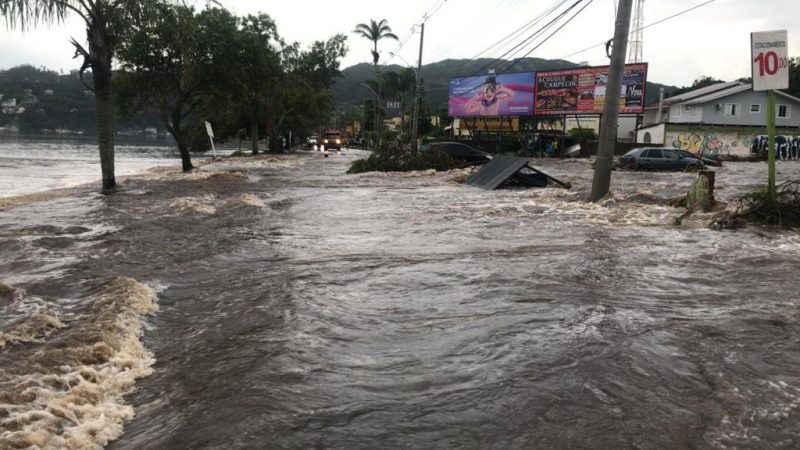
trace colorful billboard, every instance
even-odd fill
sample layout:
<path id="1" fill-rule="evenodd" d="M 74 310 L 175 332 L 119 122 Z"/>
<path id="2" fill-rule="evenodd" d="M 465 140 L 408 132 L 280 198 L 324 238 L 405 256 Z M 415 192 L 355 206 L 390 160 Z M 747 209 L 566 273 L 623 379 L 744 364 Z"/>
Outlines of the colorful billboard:
<path id="1" fill-rule="evenodd" d="M 521 73 L 501 74 L 496 75 L 492 74 L 484 76 L 451 78 L 449 86 L 449 116 L 454 117 L 532 116 L 533 115 L 534 97 L 534 72 Z"/>
<path id="2" fill-rule="evenodd" d="M 587 67 L 565 70 L 536 72 L 536 92 L 535 115 L 565 115 L 602 114 L 607 93 L 606 89 L 608 81 L 608 65 L 599 67 Z M 620 95 L 620 113 L 641 114 L 644 109 L 645 88 L 647 75 L 647 63 L 626 65 Z"/>

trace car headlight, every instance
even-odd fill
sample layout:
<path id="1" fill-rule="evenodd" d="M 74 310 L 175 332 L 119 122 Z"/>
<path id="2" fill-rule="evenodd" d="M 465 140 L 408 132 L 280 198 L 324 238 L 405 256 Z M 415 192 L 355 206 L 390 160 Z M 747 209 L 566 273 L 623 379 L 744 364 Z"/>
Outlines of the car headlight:
<path id="1" fill-rule="evenodd" d="M 336 142 L 336 144 L 341 144 L 341 140 L 337 139 Z"/>
<path id="2" fill-rule="evenodd" d="M 327 141 L 329 140 L 325 139 L 324 138 L 323 143 L 327 144 L 329 142 Z"/>

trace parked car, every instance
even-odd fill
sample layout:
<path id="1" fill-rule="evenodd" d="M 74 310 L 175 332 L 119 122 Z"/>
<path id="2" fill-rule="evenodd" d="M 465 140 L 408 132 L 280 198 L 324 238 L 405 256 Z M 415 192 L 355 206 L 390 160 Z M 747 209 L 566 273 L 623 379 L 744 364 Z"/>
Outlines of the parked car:
<path id="1" fill-rule="evenodd" d="M 635 170 L 658 170 L 662 171 L 699 170 L 703 169 L 705 166 L 703 162 L 695 156 L 687 156 L 672 148 L 648 148 L 638 148 L 630 151 L 624 155 L 618 160 L 617 167 Z"/>
<path id="2" fill-rule="evenodd" d="M 695 154 L 685 150 L 675 149 L 673 150 L 686 157 L 687 157 L 700 159 L 705 165 L 709 166 L 713 166 L 722 167 L 722 161 L 713 158 L 707 157 L 701 157 Z"/>
<path id="3" fill-rule="evenodd" d="M 482 164 L 487 162 L 492 159 L 492 155 L 465 144 L 457 142 L 436 142 L 428 144 L 423 144 L 420 151 L 440 151 L 448 155 L 455 160 L 470 163 L 475 163 Z"/>

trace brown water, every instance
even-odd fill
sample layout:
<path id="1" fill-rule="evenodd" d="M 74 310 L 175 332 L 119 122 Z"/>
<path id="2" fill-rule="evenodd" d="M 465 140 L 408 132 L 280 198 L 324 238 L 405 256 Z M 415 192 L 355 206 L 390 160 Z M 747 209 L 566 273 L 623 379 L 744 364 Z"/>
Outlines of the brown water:
<path id="1" fill-rule="evenodd" d="M 755 228 L 721 232 L 708 229 L 712 214 L 698 215 L 679 228 L 671 223 L 683 211 L 663 206 L 664 198 L 684 192 L 695 175 L 680 173 L 614 173 L 613 198 L 596 205 L 584 201 L 592 170 L 587 162 L 539 161 L 540 167 L 573 183 L 577 188 L 487 192 L 458 184 L 459 174 L 343 174 L 351 160 L 364 154 L 353 151 L 328 160 L 312 153 L 213 164 L 190 176 L 162 172 L 127 184 L 117 196 L 85 194 L 0 212 L 0 345 L 0 448 L 36 444 L 49 448 L 101 446 L 121 435 L 109 448 L 741 448 L 795 448 L 800 446 L 800 266 L 800 234 Z M 718 171 L 718 197 L 729 201 L 766 178 L 764 163 L 728 164 Z M 800 163 L 780 164 L 779 180 L 800 178 Z"/>

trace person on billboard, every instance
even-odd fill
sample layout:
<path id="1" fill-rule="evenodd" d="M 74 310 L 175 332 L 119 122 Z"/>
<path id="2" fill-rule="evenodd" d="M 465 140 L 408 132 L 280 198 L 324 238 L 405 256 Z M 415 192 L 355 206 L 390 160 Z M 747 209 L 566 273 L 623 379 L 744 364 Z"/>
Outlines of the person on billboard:
<path id="1" fill-rule="evenodd" d="M 482 116 L 498 116 L 499 115 L 501 105 L 503 101 L 514 97 L 514 91 L 502 85 L 496 84 L 496 76 L 491 72 L 487 77 L 483 85 L 482 89 L 478 89 L 475 95 L 464 104 L 464 111 Z"/>

